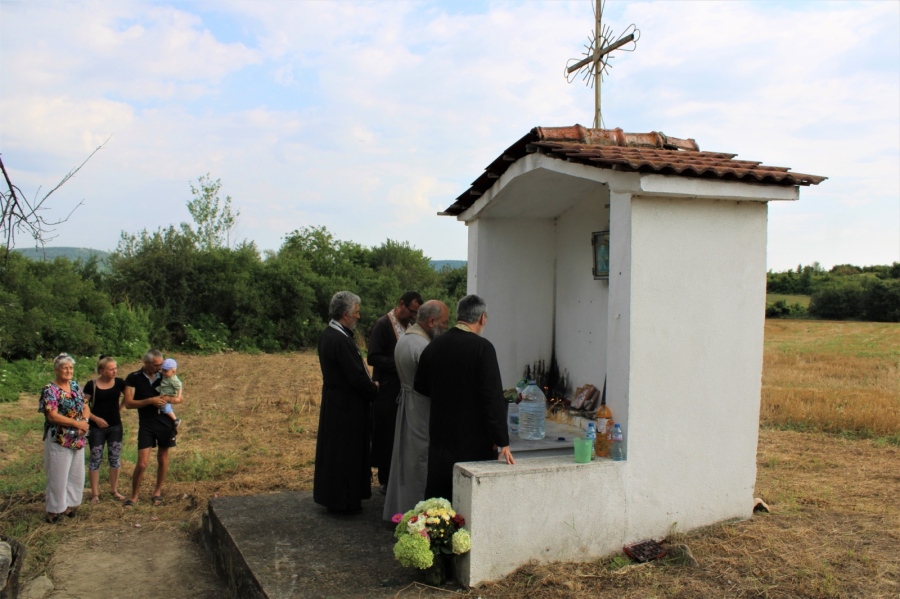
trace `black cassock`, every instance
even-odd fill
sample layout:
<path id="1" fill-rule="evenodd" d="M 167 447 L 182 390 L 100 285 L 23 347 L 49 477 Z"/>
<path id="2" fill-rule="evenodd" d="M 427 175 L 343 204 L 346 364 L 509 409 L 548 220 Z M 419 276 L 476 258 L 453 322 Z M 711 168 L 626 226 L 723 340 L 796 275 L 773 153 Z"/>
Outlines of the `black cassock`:
<path id="1" fill-rule="evenodd" d="M 378 468 L 378 479 L 380 484 L 387 486 L 392 455 L 399 395 L 402 388 L 394 360 L 394 352 L 397 342 L 396 334 L 388 316 L 384 315 L 377 320 L 371 332 L 368 347 L 367 361 L 373 368 L 373 379 L 379 382 L 380 388 L 374 407 L 371 455 L 371 465 Z"/>
<path id="2" fill-rule="evenodd" d="M 442 497 L 452 501 L 452 479 L 453 465 L 459 462 L 497 459 L 497 448 L 510 445 L 506 421 L 507 403 L 503 396 L 502 386 L 495 348 L 486 338 L 454 327 L 432 341 L 421 354 L 414 384 L 415 391 L 431 398 L 429 430 L 430 439 L 428 461 L 428 470 L 425 498 Z"/>
<path id="3" fill-rule="evenodd" d="M 320 335 L 318 346 L 319 360 L 323 378 L 322 396 L 316 449 L 313 494 L 314 502 L 334 510 L 353 511 L 361 509 L 361 500 L 371 498 L 371 472 L 368 462 L 369 440 L 369 406 L 377 394 L 377 388 L 369 376 L 351 332 L 341 326 L 341 331 L 329 325 Z"/>

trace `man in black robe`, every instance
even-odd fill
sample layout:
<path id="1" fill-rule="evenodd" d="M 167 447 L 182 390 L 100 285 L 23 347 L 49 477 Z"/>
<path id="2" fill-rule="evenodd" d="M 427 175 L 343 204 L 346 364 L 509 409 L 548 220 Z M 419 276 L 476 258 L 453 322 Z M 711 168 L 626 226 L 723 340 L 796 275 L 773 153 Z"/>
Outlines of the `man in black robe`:
<path id="1" fill-rule="evenodd" d="M 379 393 L 374 406 L 371 457 L 371 466 L 378 468 L 378 479 L 382 492 L 386 491 L 391 463 L 397 410 L 401 386 L 394 359 L 394 351 L 398 340 L 415 320 L 420 306 L 423 302 L 421 295 L 414 291 L 408 291 L 400 299 L 396 307 L 377 320 L 370 333 L 367 358 L 368 364 L 373 367 L 373 380 L 380 384 Z"/>
<path id="2" fill-rule="evenodd" d="M 430 441 L 428 459 L 428 472 L 425 493 L 425 498 L 442 497 L 452 501 L 453 466 L 456 462 L 491 460 L 499 458 L 509 464 L 516 463 L 509 448 L 509 438 L 507 426 L 507 403 L 503 396 L 499 367 L 494 346 L 480 335 L 487 321 L 487 308 L 483 299 L 474 294 L 461 299 L 457 308 L 457 325 L 430 343 L 421 354 L 414 384 L 415 392 L 431 397 L 429 429 Z"/>
<path id="3" fill-rule="evenodd" d="M 371 471 L 368 463 L 369 441 L 369 404 L 377 397 L 378 386 L 370 377 L 354 337 L 353 332 L 360 317 L 360 298 L 348 291 L 341 291 L 332 298 L 329 311 L 330 323 L 320 336 L 318 346 L 319 360 L 323 378 L 322 396 L 316 449 L 313 494 L 314 501 L 334 512 L 356 512 L 362 509 L 361 500 L 371 498 Z"/>

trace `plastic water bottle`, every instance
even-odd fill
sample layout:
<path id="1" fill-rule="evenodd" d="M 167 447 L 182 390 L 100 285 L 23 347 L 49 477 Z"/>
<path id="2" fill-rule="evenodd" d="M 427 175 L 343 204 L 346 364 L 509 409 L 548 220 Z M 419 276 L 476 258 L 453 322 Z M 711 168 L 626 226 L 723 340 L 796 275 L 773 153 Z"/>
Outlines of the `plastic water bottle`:
<path id="1" fill-rule="evenodd" d="M 596 446 L 597 436 L 597 432 L 595 427 L 595 423 L 592 421 L 587 424 L 589 425 L 585 434 L 585 438 L 591 441 L 592 453 L 592 458 L 593 460 L 594 448 Z"/>
<path id="2" fill-rule="evenodd" d="M 519 405 L 519 438 L 529 440 L 539 440 L 544 438 L 545 434 L 546 408 L 546 400 L 542 391 L 532 380 L 522 392 L 522 401 Z"/>
<path id="3" fill-rule="evenodd" d="M 614 427 L 612 434 L 612 440 L 611 457 L 613 461 L 623 461 L 626 459 L 625 455 L 624 434 L 621 428 L 621 425 L 617 423 Z"/>
<path id="4" fill-rule="evenodd" d="M 518 403 L 514 401 L 508 404 L 508 415 L 507 419 L 508 425 L 509 434 L 518 434 L 519 430 L 519 419 L 520 419 Z"/>

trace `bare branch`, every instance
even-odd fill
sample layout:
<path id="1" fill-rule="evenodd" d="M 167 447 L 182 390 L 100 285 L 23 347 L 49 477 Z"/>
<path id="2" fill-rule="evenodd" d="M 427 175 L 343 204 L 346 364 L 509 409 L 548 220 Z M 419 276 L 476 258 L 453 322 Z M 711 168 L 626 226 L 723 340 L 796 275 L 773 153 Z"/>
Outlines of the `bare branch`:
<path id="1" fill-rule="evenodd" d="M 6 249 L 5 257 L 15 245 L 16 234 L 24 232 L 32 238 L 37 246 L 43 247 L 46 242 L 54 238 L 54 227 L 67 221 L 75 211 L 84 203 L 83 199 L 63 218 L 51 222 L 39 213 L 47 208 L 42 207 L 46 200 L 76 174 L 100 150 L 107 144 L 111 136 L 101 144 L 80 164 L 68 172 L 57 185 L 38 200 L 40 188 L 35 192 L 35 201 L 30 202 L 20 188 L 13 184 L 1 158 L 0 164 L 7 190 L 0 189 L 0 234 Z"/>

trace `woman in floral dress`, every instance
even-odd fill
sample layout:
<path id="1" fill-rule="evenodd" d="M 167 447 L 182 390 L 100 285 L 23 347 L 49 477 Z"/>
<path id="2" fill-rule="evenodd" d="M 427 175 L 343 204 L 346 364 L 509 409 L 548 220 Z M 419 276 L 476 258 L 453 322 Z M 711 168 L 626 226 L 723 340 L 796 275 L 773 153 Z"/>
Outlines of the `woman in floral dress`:
<path id="1" fill-rule="evenodd" d="M 44 436 L 44 465 L 46 477 L 46 522 L 55 524 L 63 514 L 73 518 L 81 503 L 85 479 L 85 462 L 83 448 L 86 444 L 90 412 L 78 383 L 73 378 L 75 361 L 68 354 L 62 353 L 54 361 L 55 380 L 44 387 L 40 395 L 39 410 L 45 415 Z"/>

